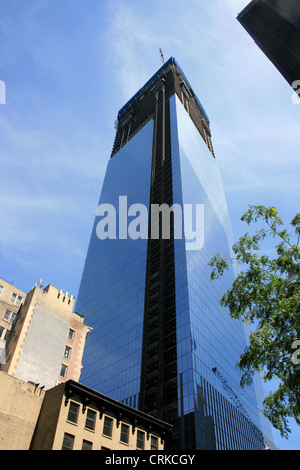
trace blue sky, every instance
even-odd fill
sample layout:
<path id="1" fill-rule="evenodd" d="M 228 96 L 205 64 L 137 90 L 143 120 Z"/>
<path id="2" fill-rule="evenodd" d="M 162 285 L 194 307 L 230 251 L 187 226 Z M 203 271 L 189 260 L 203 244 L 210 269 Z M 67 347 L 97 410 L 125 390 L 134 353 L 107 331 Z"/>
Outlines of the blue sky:
<path id="1" fill-rule="evenodd" d="M 235 239 L 248 229 L 239 219 L 250 203 L 276 206 L 286 225 L 299 210 L 300 161 L 299 156 L 299 118 L 300 106 L 292 102 L 292 89 L 255 44 L 236 19 L 237 14 L 248 4 L 248 0 L 151 0 L 40 0 L 0 0 L 0 79 L 6 84 L 6 104 L 0 106 L 0 276 L 27 292 L 42 277 L 46 286 L 49 282 L 73 295 L 77 293 L 102 182 L 114 139 L 114 123 L 118 111 L 161 65 L 159 47 L 163 50 L 166 61 L 171 55 L 176 58 L 210 118 L 215 152 L 220 167 Z M 282 441 L 274 431 L 274 440 L 280 449 L 300 449 L 300 434 L 298 426 L 288 441 Z"/>

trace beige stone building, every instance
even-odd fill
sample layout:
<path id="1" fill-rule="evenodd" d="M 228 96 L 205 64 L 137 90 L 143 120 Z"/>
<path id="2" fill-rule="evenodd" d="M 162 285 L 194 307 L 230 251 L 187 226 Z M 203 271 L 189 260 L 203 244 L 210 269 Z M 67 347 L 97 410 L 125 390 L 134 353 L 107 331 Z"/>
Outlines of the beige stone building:
<path id="1" fill-rule="evenodd" d="M 37 285 L 27 294 L 0 278 L 0 286 L 1 346 L 0 366 L 2 371 L 23 381 L 38 384 L 47 390 L 62 382 L 71 379 L 79 381 L 82 365 L 82 359 L 86 338 L 91 328 L 84 324 L 83 315 L 73 312 L 75 297 L 58 289 L 51 285 L 44 288 Z"/>
<path id="2" fill-rule="evenodd" d="M 0 450 L 148 450 L 163 450 L 165 441 L 173 428 L 168 424 L 107 397 L 72 380 L 60 384 L 46 391 L 37 385 L 25 382 L 9 375 L 4 372 L 0 372 Z"/>
<path id="3" fill-rule="evenodd" d="M 16 321 L 18 312 L 26 296 L 25 292 L 17 288 L 12 284 L 0 278 L 0 364 L 5 360 L 6 346 L 8 342 L 10 335 L 12 329 Z"/>
<path id="4" fill-rule="evenodd" d="M 50 285 L 44 288 L 38 284 L 27 294 L 0 277 L 0 450 L 58 450 L 63 449 L 86 450 L 163 450 L 164 441 L 171 431 L 172 427 L 166 423 L 107 397 L 79 383 L 86 336 L 91 330 L 84 322 L 83 315 L 73 312 L 75 298 Z"/>
<path id="5" fill-rule="evenodd" d="M 116 401 L 83 385 L 70 380 L 46 392 L 30 449 L 35 450 L 158 450 L 164 450 L 164 440 L 169 437 L 172 430 L 172 426 L 162 421 Z"/>
<path id="6" fill-rule="evenodd" d="M 45 391 L 35 385 L 27 383 L 8 375 L 0 370 L 0 450 L 25 450 L 29 449 L 32 438 L 44 399 Z"/>

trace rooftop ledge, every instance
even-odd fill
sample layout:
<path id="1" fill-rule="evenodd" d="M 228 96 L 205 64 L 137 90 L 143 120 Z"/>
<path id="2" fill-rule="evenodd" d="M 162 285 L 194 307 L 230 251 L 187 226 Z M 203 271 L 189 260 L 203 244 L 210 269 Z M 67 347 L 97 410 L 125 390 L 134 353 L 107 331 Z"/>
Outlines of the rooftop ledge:
<path id="1" fill-rule="evenodd" d="M 186 83 L 189 87 L 190 88 L 192 88 L 189 83 L 186 77 L 178 63 L 174 57 L 170 57 L 166 63 L 164 63 L 162 67 L 146 82 L 144 86 L 140 88 L 130 100 L 119 110 L 118 115 L 119 119 L 121 115 L 130 104 L 134 102 L 134 101 L 138 96 L 141 93 L 149 86 L 154 79 L 160 75 L 163 70 L 167 68 L 172 64 L 176 65 L 177 67 L 180 71 Z M 200 101 L 196 95 L 195 94 L 195 98 L 200 107 L 204 114 L 208 122 L 210 122 L 206 112 Z"/>

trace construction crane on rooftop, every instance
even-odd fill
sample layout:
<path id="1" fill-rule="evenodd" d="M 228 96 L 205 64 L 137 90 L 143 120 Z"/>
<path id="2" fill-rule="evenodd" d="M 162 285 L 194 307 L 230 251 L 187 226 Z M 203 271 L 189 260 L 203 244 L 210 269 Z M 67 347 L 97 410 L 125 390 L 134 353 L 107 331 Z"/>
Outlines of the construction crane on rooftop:
<path id="1" fill-rule="evenodd" d="M 164 65 L 165 62 L 163 53 L 161 48 L 160 47 L 159 52 L 160 50 L 161 60 Z"/>

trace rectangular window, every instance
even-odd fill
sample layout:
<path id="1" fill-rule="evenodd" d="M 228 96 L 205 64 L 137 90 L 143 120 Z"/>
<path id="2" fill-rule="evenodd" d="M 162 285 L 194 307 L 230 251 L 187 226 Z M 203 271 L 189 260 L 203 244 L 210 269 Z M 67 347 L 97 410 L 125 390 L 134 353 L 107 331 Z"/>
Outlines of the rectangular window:
<path id="1" fill-rule="evenodd" d="M 104 420 L 103 431 L 103 435 L 108 436 L 106 437 L 111 437 L 112 435 L 112 433 L 113 419 L 106 416 L 105 416 Z"/>
<path id="2" fill-rule="evenodd" d="M 5 348 L 3 349 L 4 348 L 0 348 L 0 364 L 4 364 L 5 362 L 6 353 Z"/>
<path id="3" fill-rule="evenodd" d="M 154 436 L 151 436 L 151 450 L 157 450 L 158 448 L 158 438 Z"/>
<path id="4" fill-rule="evenodd" d="M 60 373 L 60 377 L 61 377 L 65 378 L 67 374 L 68 367 L 66 365 L 62 364 Z"/>
<path id="5" fill-rule="evenodd" d="M 69 333 L 68 338 L 70 341 L 73 341 L 75 333 L 75 331 L 71 329 L 69 329 Z"/>
<path id="6" fill-rule="evenodd" d="M 65 432 L 62 446 L 62 450 L 72 450 L 74 445 L 74 436 L 67 433 L 66 434 Z"/>
<path id="7" fill-rule="evenodd" d="M 142 450 L 144 449 L 144 445 L 145 433 L 143 431 L 137 430 L 137 443 L 136 445 L 137 449 L 142 449 Z"/>
<path id="8" fill-rule="evenodd" d="M 85 440 L 83 440 L 82 445 L 82 450 L 92 450 L 93 444 L 92 442 Z"/>
<path id="9" fill-rule="evenodd" d="M 11 316 L 12 312 L 8 310 L 6 310 L 4 314 L 3 319 L 8 322 L 9 322 L 10 314 Z"/>
<path id="10" fill-rule="evenodd" d="M 13 313 L 12 314 L 10 318 L 10 322 L 13 326 L 14 325 L 17 319 L 17 314 Z"/>
<path id="11" fill-rule="evenodd" d="M 71 401 L 70 403 L 68 415 L 67 420 L 73 423 L 77 424 L 78 418 L 79 408 L 80 408 L 79 404 L 76 403 Z"/>
<path id="12" fill-rule="evenodd" d="M 92 410 L 88 409 L 87 408 L 87 413 L 85 426 L 87 429 L 94 430 L 95 426 L 96 418 L 96 412 Z"/>
<path id="13" fill-rule="evenodd" d="M 71 348 L 68 346 L 66 346 L 64 356 L 66 358 L 70 358 L 71 352 Z"/>
<path id="14" fill-rule="evenodd" d="M 4 329 L 4 332 L 1 339 L 6 342 L 8 342 L 8 341 L 10 338 L 10 333 L 12 332 L 8 331 L 10 330 Z"/>
<path id="15" fill-rule="evenodd" d="M 20 305 L 22 301 L 22 297 L 16 294 L 17 293 L 12 293 L 11 296 L 10 301 L 16 305 L 18 306 Z"/>
<path id="16" fill-rule="evenodd" d="M 4 320 L 12 324 L 14 324 L 16 322 L 17 316 L 15 313 L 9 310 L 6 310 L 3 317 Z"/>
<path id="17" fill-rule="evenodd" d="M 3 339 L 4 338 L 6 330 L 4 327 L 0 326 L 0 339 Z M 3 335 L 3 338 L 2 337 Z"/>
<path id="18" fill-rule="evenodd" d="M 129 440 L 129 426 L 125 424 L 122 423 L 121 426 L 121 430 L 120 441 L 124 443 L 128 444 Z"/>

